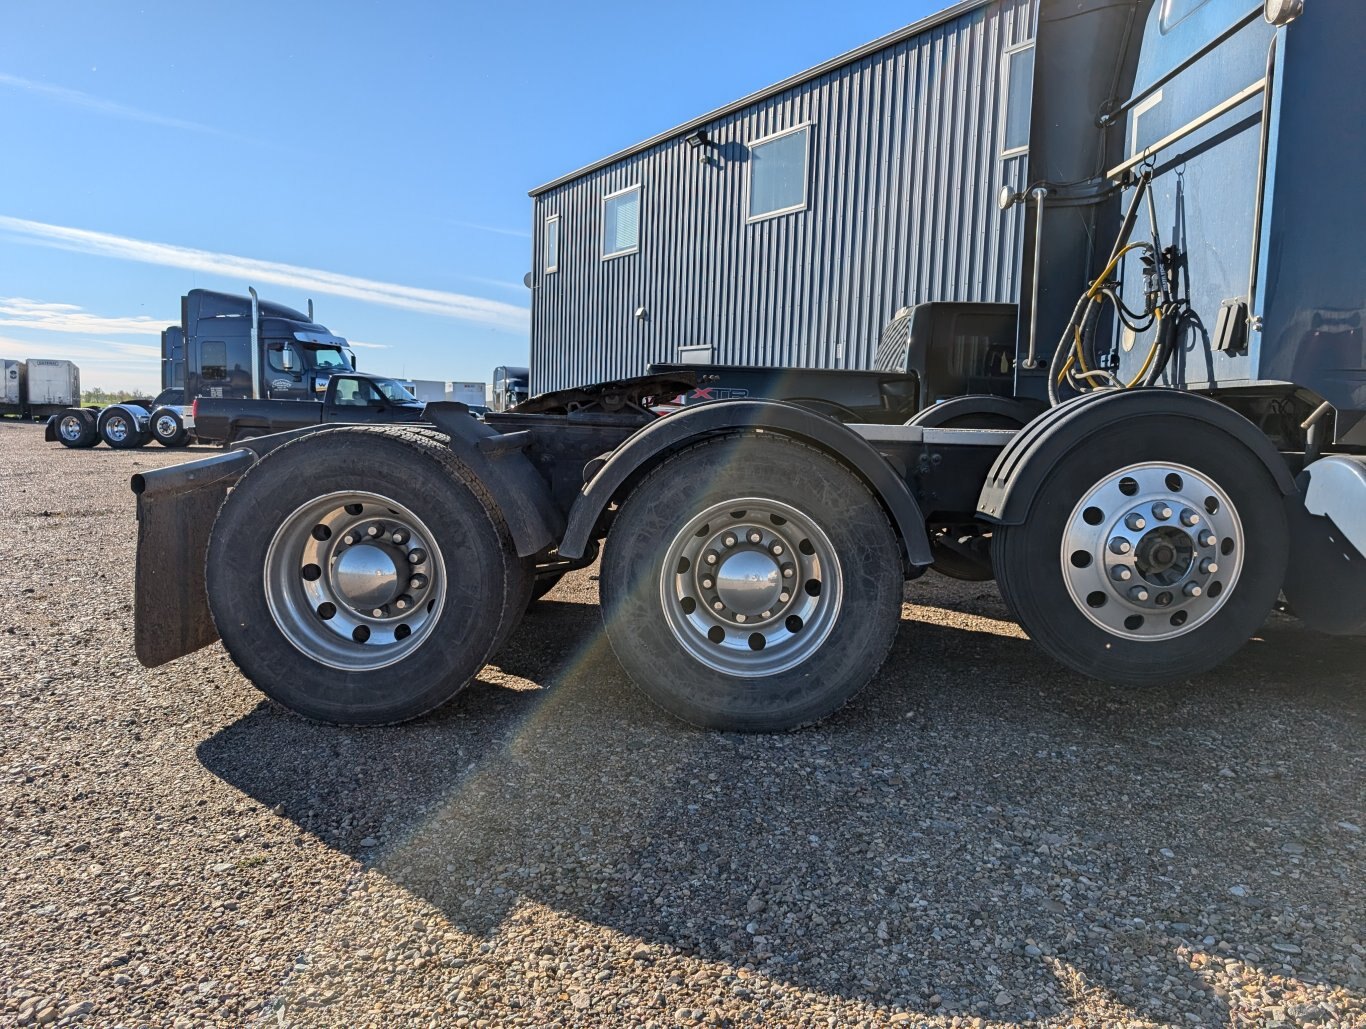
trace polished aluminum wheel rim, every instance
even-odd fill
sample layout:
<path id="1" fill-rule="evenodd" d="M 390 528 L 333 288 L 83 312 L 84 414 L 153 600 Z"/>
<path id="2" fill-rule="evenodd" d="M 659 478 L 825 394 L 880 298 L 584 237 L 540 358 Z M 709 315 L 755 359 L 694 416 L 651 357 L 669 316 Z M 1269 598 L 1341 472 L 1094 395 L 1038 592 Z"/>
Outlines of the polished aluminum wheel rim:
<path id="1" fill-rule="evenodd" d="M 1089 620 L 1112 635 L 1130 640 L 1163 640 L 1186 634 L 1213 617 L 1233 593 L 1242 567 L 1244 544 L 1242 524 L 1227 494 L 1204 474 L 1182 465 L 1163 463 L 1134 464 L 1106 476 L 1083 495 L 1066 522 L 1060 557 L 1064 578 L 1072 599 Z"/>
<path id="2" fill-rule="evenodd" d="M 121 415 L 112 415 L 105 422 L 105 433 L 108 438 L 117 442 L 121 442 L 127 438 L 130 431 L 130 427 L 125 417 Z"/>
<path id="3" fill-rule="evenodd" d="M 60 421 L 59 430 L 63 438 L 69 441 L 74 441 L 79 439 L 84 429 L 82 419 L 75 415 L 68 415 Z"/>
<path id="4" fill-rule="evenodd" d="M 178 431 L 178 426 L 175 419 L 171 415 L 163 414 L 157 419 L 156 426 L 156 431 L 159 437 L 164 438 L 170 438 L 176 435 Z"/>
<path id="5" fill-rule="evenodd" d="M 842 605 L 843 586 L 839 561 L 827 534 L 809 518 L 788 504 L 766 499 L 744 498 L 713 505 L 690 519 L 668 547 L 661 569 L 659 594 L 668 627 L 679 644 L 703 665 L 731 676 L 752 678 L 785 672 L 813 656 L 833 629 Z"/>
<path id="6" fill-rule="evenodd" d="M 267 603 L 277 626 L 289 641 L 307 657 L 334 668 L 363 671 L 385 667 L 405 658 L 421 645 L 439 620 L 446 587 L 444 560 L 429 529 L 408 509 L 390 499 L 369 492 L 341 492 L 325 495 L 299 507 L 282 522 L 267 550 L 264 577 Z"/>

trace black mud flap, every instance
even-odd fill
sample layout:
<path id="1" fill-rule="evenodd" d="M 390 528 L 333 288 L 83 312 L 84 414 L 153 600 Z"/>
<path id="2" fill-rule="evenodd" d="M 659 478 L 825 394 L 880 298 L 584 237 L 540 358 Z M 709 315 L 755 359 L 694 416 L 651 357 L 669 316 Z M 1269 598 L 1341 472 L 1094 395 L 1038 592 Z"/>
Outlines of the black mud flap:
<path id="1" fill-rule="evenodd" d="M 207 548 L 215 517 L 229 490 L 256 460 L 255 453 L 244 449 L 134 476 L 131 485 L 138 498 L 139 529 L 135 589 L 135 654 L 144 667 L 156 667 L 192 652 L 219 639 L 207 602 L 204 571 Z"/>

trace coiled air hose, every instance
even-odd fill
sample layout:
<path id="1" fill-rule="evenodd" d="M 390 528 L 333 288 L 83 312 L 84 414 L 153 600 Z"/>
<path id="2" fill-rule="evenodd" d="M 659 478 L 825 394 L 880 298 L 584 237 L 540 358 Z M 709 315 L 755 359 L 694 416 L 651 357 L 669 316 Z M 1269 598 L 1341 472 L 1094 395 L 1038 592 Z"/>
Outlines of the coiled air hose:
<path id="1" fill-rule="evenodd" d="M 1173 300 L 1158 234 L 1155 207 L 1150 189 L 1151 169 L 1143 169 L 1108 264 L 1079 299 L 1050 360 L 1047 385 L 1050 403 L 1055 406 L 1067 398 L 1061 393 L 1064 384 L 1075 394 L 1105 388 L 1125 389 L 1156 385 L 1173 352 L 1181 307 Z M 1117 317 L 1128 328 L 1137 333 L 1156 326 L 1156 331 L 1143 362 L 1135 376 L 1126 382 L 1102 367 L 1095 351 L 1096 331 L 1106 299 L 1114 305 Z M 1117 294 L 1111 275 L 1125 255 L 1136 250 L 1143 250 L 1143 259 L 1153 285 L 1145 291 L 1147 307 L 1143 312 L 1130 311 Z M 1148 200 L 1151 241 L 1127 242 L 1137 218 L 1138 208 L 1146 194 Z"/>

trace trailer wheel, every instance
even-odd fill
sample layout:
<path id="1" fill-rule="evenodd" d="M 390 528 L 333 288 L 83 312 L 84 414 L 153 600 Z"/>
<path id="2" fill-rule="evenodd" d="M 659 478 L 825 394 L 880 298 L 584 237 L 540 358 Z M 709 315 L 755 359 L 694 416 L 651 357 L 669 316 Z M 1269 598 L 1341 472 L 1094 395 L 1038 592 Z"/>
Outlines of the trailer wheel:
<path id="1" fill-rule="evenodd" d="M 899 625 L 903 575 L 899 544 L 880 504 L 858 477 L 823 452 L 778 435 L 763 434 L 712 439 L 671 456 L 640 482 L 621 506 L 608 538 L 601 576 L 603 612 L 610 644 L 635 683 L 663 709 L 696 726 L 737 731 L 783 731 L 816 721 L 838 709 L 868 681 L 885 659 Z"/>
<path id="2" fill-rule="evenodd" d="M 142 445 L 146 442 L 143 431 L 139 430 L 132 416 L 120 408 L 108 408 L 101 413 L 98 420 L 98 430 L 100 437 L 113 449 L 132 449 Z"/>
<path id="3" fill-rule="evenodd" d="M 530 567 L 517 556 L 505 524 L 492 499 L 447 447 L 427 436 L 378 426 L 329 429 L 292 441 L 266 456 L 242 478 L 222 507 L 210 538 L 206 584 L 215 624 L 232 659 L 263 692 L 304 717 L 341 724 L 389 724 L 417 717 L 452 699 L 482 667 L 523 613 L 530 587 Z"/>
<path id="4" fill-rule="evenodd" d="M 59 442 L 69 448 L 86 448 L 95 446 L 100 438 L 96 425 L 96 419 L 90 412 L 76 408 L 69 408 L 57 415 L 56 435 Z"/>
<path id="5" fill-rule="evenodd" d="M 1084 674 L 1123 685 L 1142 686 L 1186 678 L 1212 668 L 1240 648 L 1270 614 L 1284 576 L 1289 535 L 1282 496 L 1261 460 L 1222 432 L 1196 420 L 1167 420 L 1162 424 L 1120 426 L 1075 442 L 1043 481 L 1023 524 L 997 526 L 992 547 L 997 581 L 1006 602 L 1031 638 L 1059 661 Z"/>
<path id="6" fill-rule="evenodd" d="M 163 407 L 152 414 L 151 429 L 155 441 L 168 448 L 176 448 L 186 446 L 189 441 L 189 434 L 183 425 L 180 415 L 176 411 Z"/>

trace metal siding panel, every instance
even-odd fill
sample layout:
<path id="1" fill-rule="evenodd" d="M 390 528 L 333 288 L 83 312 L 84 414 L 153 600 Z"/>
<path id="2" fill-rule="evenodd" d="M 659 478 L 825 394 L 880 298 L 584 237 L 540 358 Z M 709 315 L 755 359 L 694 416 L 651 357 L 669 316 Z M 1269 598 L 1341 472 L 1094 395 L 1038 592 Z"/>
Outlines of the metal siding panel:
<path id="1" fill-rule="evenodd" d="M 716 144 L 707 165 L 680 138 L 668 139 L 538 194 L 533 203 L 532 392 L 643 373 L 651 361 L 676 358 L 679 345 L 711 343 L 716 361 L 820 367 L 872 367 L 880 329 L 903 305 L 938 299 L 1015 301 L 1023 226 L 1020 206 L 1002 215 L 993 200 L 1002 181 L 1022 189 L 1025 160 L 999 158 L 1001 51 L 1031 34 L 1038 0 L 999 0 L 741 109 L 724 112 L 705 128 Z M 810 121 L 807 209 L 747 224 L 748 141 Z M 637 182 L 641 185 L 639 253 L 605 261 L 601 259 L 602 196 Z M 544 219 L 553 212 L 561 215 L 561 271 L 548 277 L 541 272 Z M 649 311 L 644 321 L 633 316 L 638 305 Z"/>

